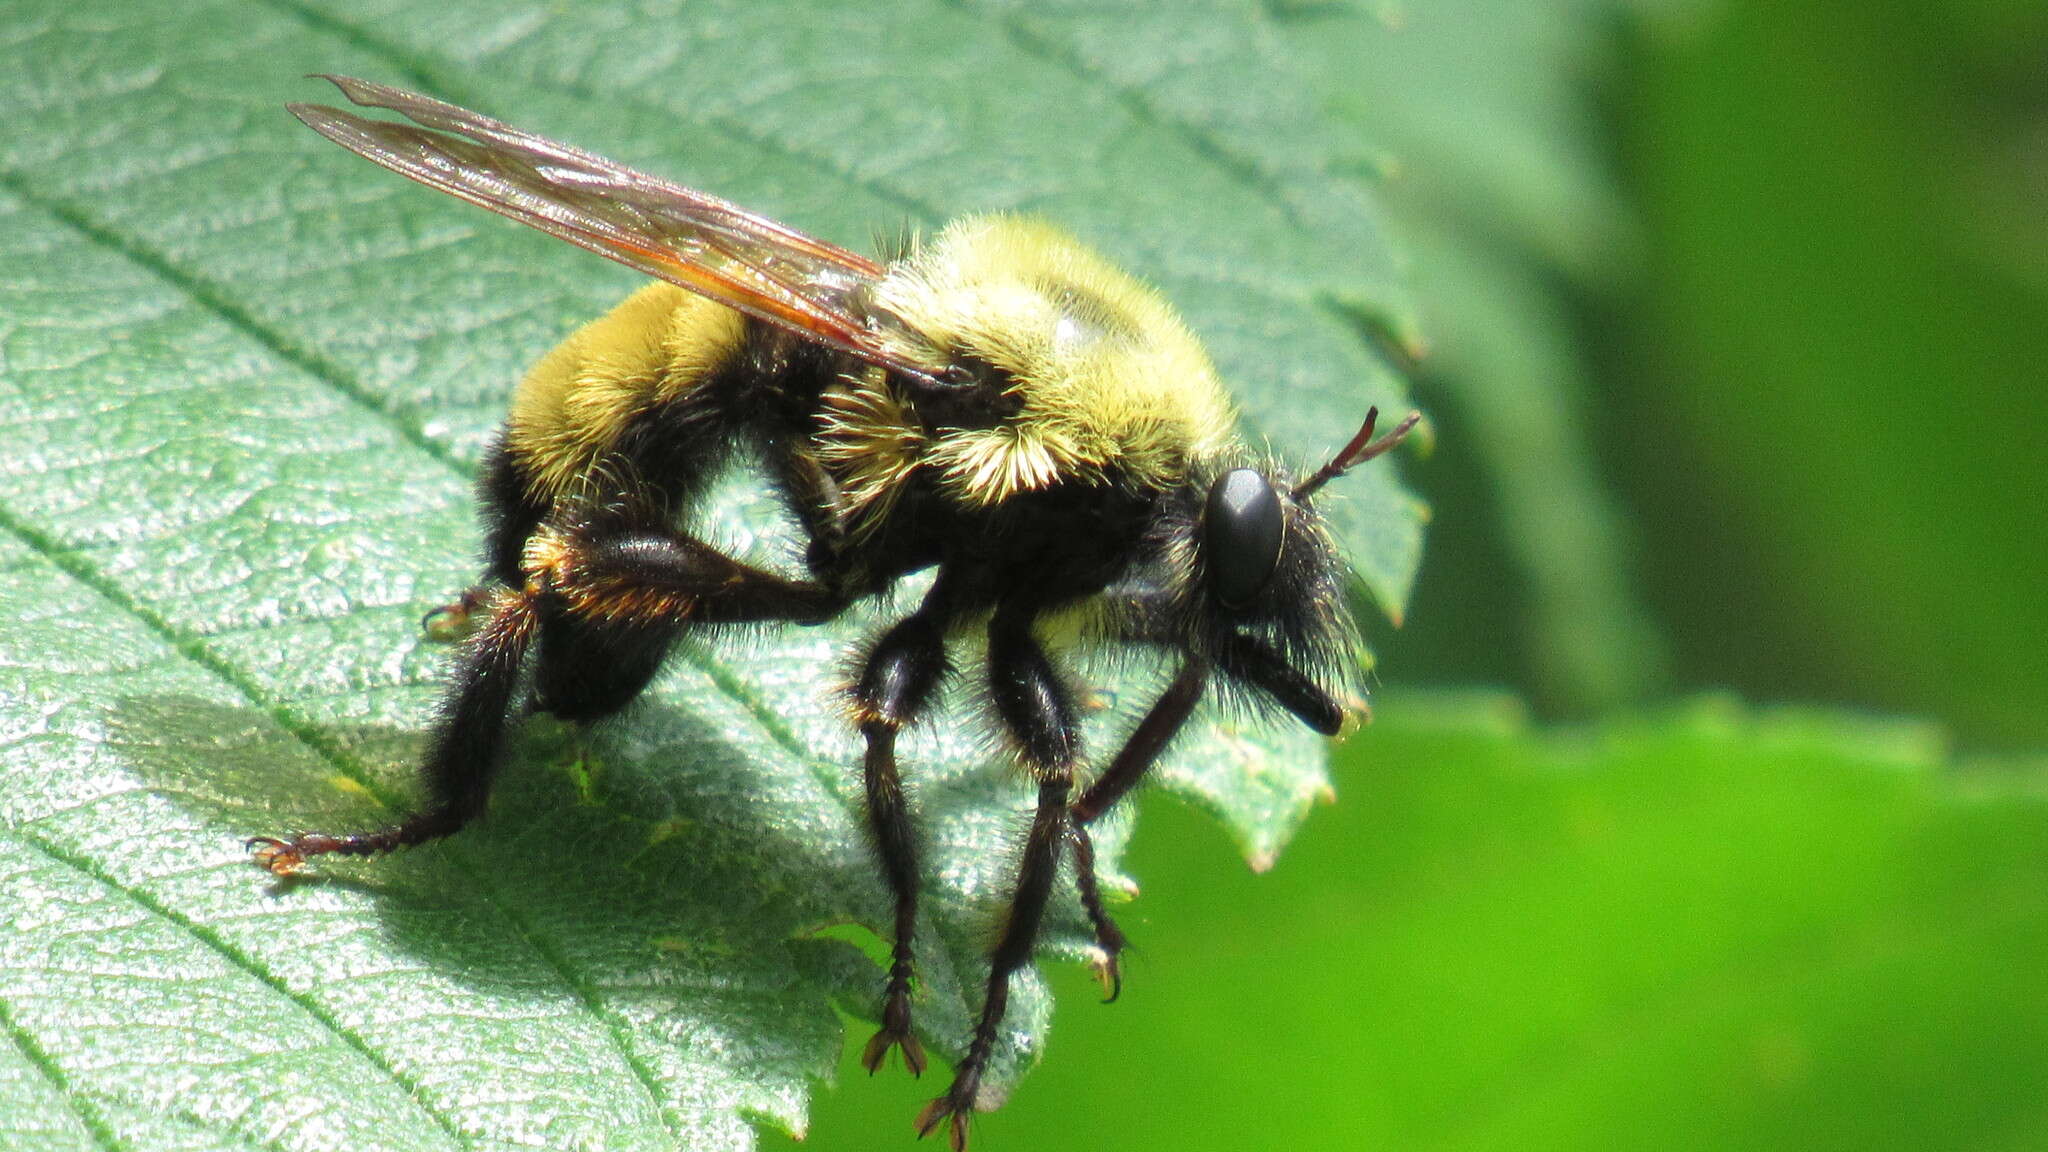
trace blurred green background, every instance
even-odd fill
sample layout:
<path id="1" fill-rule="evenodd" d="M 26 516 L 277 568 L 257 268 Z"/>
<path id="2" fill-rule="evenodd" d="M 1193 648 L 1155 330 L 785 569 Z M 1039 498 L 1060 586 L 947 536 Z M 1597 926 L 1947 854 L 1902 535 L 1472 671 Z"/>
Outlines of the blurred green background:
<path id="1" fill-rule="evenodd" d="M 1475 259 L 1518 275 L 1567 333 L 1553 359 L 1613 507 L 1608 539 L 1628 572 L 1614 645 L 1638 657 L 1618 673 L 1573 647 L 1604 625 L 1567 607 L 1576 585 L 1527 558 L 1543 546 L 1509 536 L 1502 508 L 1548 500 L 1542 463 L 1474 460 L 1467 430 L 1504 419 L 1488 380 L 1455 377 L 1486 353 L 1435 342 L 1422 393 L 1441 426 L 1437 453 L 1413 473 L 1437 512 L 1409 625 L 1383 642 L 1379 719 L 1339 757 L 1339 804 L 1317 813 L 1271 875 L 1251 876 L 1207 823 L 1168 800 L 1149 800 L 1130 864 L 1147 893 L 1129 917 L 1137 948 L 1123 1001 L 1098 1007 L 1084 972 L 1055 972 L 1061 999 L 1047 1061 L 1006 1108 L 979 1121 L 983 1148 L 2036 1148 L 2048 1143 L 2048 839 L 2039 802 L 2048 732 L 2048 388 L 2048 8 L 2022 0 L 1924 5 L 1738 0 L 1709 6 L 1571 12 L 1579 47 L 1565 92 L 1516 91 L 1609 175 L 1624 223 L 1592 251 L 1544 252 L 1461 204 L 1412 214 L 1420 254 L 1443 232 L 1482 236 Z M 889 1147 L 928 1087 L 847 1067 L 814 1107 L 810 1149 Z M 1435 718 L 1472 709 L 1418 685 L 1497 684 L 1537 709 L 1536 728 L 1501 697 L 1497 738 L 1443 730 Z M 1430 5 L 1403 6 L 1404 32 L 1429 36 Z M 1830 710 L 1739 707 L 1738 699 Z"/>

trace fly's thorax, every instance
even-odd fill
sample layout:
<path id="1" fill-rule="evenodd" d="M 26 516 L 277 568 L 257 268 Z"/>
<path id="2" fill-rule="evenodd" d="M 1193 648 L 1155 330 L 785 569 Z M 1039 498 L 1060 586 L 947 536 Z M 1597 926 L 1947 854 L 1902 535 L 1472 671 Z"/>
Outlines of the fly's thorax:
<path id="1" fill-rule="evenodd" d="M 840 373 L 821 393 L 812 444 L 818 461 L 837 483 L 848 528 L 857 538 L 868 538 L 893 513 L 931 446 L 932 437 L 907 399 L 899 394 L 879 368 L 865 367 Z"/>
<path id="2" fill-rule="evenodd" d="M 894 264 L 874 292 L 873 306 L 894 316 L 917 335 L 918 346 L 895 349 L 907 359 L 957 366 L 966 380 L 987 390 L 998 419 L 935 424 L 912 403 L 889 407 L 860 383 L 850 388 L 845 406 L 890 421 L 887 433 L 863 437 L 874 443 L 915 444 L 916 461 L 953 500 L 984 506 L 1071 480 L 1116 482 L 1148 490 L 1176 486 L 1189 458 L 1216 450 L 1231 438 L 1235 414 L 1200 343 L 1156 292 L 1112 266 L 1071 236 L 1037 220 L 995 214 L 962 218 Z"/>

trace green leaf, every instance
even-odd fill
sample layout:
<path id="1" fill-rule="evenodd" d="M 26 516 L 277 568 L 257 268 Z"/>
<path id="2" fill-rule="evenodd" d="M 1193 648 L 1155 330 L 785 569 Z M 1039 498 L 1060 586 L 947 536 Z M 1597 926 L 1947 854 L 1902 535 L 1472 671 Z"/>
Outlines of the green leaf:
<path id="1" fill-rule="evenodd" d="M 0 726 L 7 768 L 0 827 L 0 1142 L 44 1148 L 744 1148 L 757 1118 L 800 1132 L 811 1085 L 840 1051 L 841 1012 L 871 1013 L 881 975 L 836 927 L 886 923 L 886 898 L 861 836 L 854 743 L 831 702 L 832 668 L 888 616 L 872 605 L 834 626 L 688 652 L 628 720 L 587 739 L 544 721 L 527 726 L 485 826 L 435 847 L 275 886 L 247 862 L 242 837 L 292 828 L 377 825 L 412 802 L 411 769 L 442 678 L 417 618 L 472 578 L 471 467 L 526 364 L 631 288 L 630 273 L 375 170 L 306 133 L 280 109 L 284 99 L 332 98 L 296 75 L 338 70 L 416 86 L 696 184 L 842 242 L 975 209 L 1037 210 L 1071 225 L 1180 301 L 1240 389 L 1251 433 L 1306 461 L 1339 444 L 1367 403 L 1400 406 L 1399 385 L 1327 299 L 1394 300 L 1371 206 L 1342 185 L 1266 178 L 1204 146 L 1201 125 L 1140 107 L 1122 78 L 1077 67 L 996 10 L 931 2 L 874 10 L 468 4 L 312 6 L 235 0 L 143 12 L 19 3 L 0 18 L 0 428 Z M 930 845 L 919 1021 L 941 1054 L 963 1043 L 1029 790 L 973 726 L 944 722 L 906 747 Z M 1203 718 L 1160 773 L 1162 785 L 1219 815 L 1247 856 L 1270 861 L 1327 782 L 1320 743 L 1301 731 Z M 1419 507 L 1382 465 L 1349 480 L 1340 530 L 1374 595 L 1398 611 L 1419 555 Z M 793 528 L 743 481 L 719 495 L 712 534 L 772 564 L 794 555 Z M 1006 1085 L 1039 1056 L 1051 1004 L 1032 973 L 1018 980 L 997 1081 Z M 1160 668 L 1085 669 L 1121 702 L 1088 726 L 1096 750 L 1128 730 Z M 1071 893 L 1060 895 L 1046 954 L 1076 959 L 1086 939 Z M 1111 889 L 1128 828 L 1110 826 L 1101 857 Z M 1348 223 L 1335 246 L 1313 224 L 1327 215 Z"/>
<path id="2" fill-rule="evenodd" d="M 1317 816 L 1273 873 L 1253 877 L 1221 858 L 1200 822 L 1155 797 L 1129 859 L 1146 885 L 1124 997 L 1108 1008 L 1063 994 L 1049 1059 L 1011 1108 L 982 1122 L 988 1146 L 1058 1147 L 1078 1130 L 1109 1131 L 1128 1149 L 1355 1148 L 1451 1152 L 1571 1149 L 2023 1149 L 2048 1142 L 2048 783 L 2048 759 L 1957 763 L 1932 727 L 1811 711 L 1754 711 L 1716 699 L 1585 728 L 1531 729 L 1513 705 L 1390 694 L 1374 727 L 1337 760 L 1342 800 Z M 870 1106 L 876 1093 L 845 1089 L 818 1102 L 814 1152 L 876 1146 L 898 1122 Z"/>
<path id="3" fill-rule="evenodd" d="M 1416 219 L 1410 229 L 1418 289 L 1433 306 L 1432 339 L 1440 343 L 1422 385 L 1447 400 L 1443 457 L 1432 462 L 1430 479 L 1467 488 L 1483 487 L 1493 523 L 1460 525 L 1445 534 L 1490 533 L 1516 573 L 1509 634 L 1524 650 L 1513 676 L 1543 704 L 1583 713 L 1644 697 L 1664 681 L 1668 657 L 1658 623 L 1641 599 L 1633 535 L 1597 471 L 1580 400 L 1586 373 L 1572 317 L 1545 276 L 1522 259 L 1473 243 L 1461 225 Z M 1389 661 L 1410 682 L 1443 672 L 1426 666 L 1429 645 L 1473 632 L 1471 602 L 1501 599 L 1500 572 L 1484 564 L 1457 572 L 1458 550 L 1441 550 L 1428 597 L 1417 606 L 1415 632 L 1388 649 Z M 1447 490 L 1442 505 L 1447 528 L 1465 504 Z M 1499 633 L 1478 628 L 1482 643 L 1499 643 Z"/>
<path id="4" fill-rule="evenodd" d="M 1441 650 L 1458 648 L 1509 595 L 1514 610 L 1487 634 L 1491 666 L 1456 672 L 1528 683 L 1543 702 L 1581 711 L 1645 696 L 1661 682 L 1665 648 L 1633 578 L 1632 542 L 1599 475 L 1578 321 L 1559 301 L 1561 287 L 1610 292 L 1631 270 L 1633 218 L 1616 185 L 1590 79 L 1605 67 L 1626 9 L 1665 7 L 1637 0 L 1448 0 L 1429 4 L 1281 4 L 1276 32 L 1343 131 L 1327 146 L 1329 168 L 1377 173 L 1395 231 L 1414 271 L 1426 394 L 1441 398 L 1444 433 L 1432 491 L 1442 500 L 1446 562 L 1490 547 L 1506 564 L 1506 582 L 1490 554 L 1470 562 L 1485 578 L 1437 572 L 1416 615 L 1417 636 L 1403 637 L 1396 666 L 1411 678 Z M 1503 667 L 1500 631 L 1522 650 Z"/>

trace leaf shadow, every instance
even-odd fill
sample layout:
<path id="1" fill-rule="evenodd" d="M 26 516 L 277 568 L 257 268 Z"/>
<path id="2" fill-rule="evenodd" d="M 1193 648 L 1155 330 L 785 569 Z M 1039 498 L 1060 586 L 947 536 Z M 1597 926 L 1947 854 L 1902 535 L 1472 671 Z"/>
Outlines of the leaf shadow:
<path id="1" fill-rule="evenodd" d="M 279 932 L 292 932 L 295 901 L 313 918 L 332 914 L 336 901 L 367 916 L 391 952 L 486 995 L 511 1002 L 576 998 L 650 1054 L 652 1065 L 714 1057 L 752 1090 L 736 1107 L 787 1125 L 813 1079 L 831 1075 L 844 1031 L 833 1007 L 864 1008 L 880 984 L 876 963 L 847 940 L 818 935 L 829 924 L 878 921 L 881 888 L 846 805 L 816 773 L 742 744 L 687 708 L 648 700 L 620 724 L 583 734 L 541 718 L 517 733 L 485 818 L 447 841 L 368 860 L 322 858 L 302 877 L 276 881 L 249 866 L 248 903 L 282 915 Z M 186 695 L 146 695 L 120 698 L 113 709 L 107 743 L 153 793 L 234 839 L 296 830 L 355 831 L 387 824 L 418 796 L 409 776 L 422 733 L 381 725 L 286 725 L 264 711 Z"/>

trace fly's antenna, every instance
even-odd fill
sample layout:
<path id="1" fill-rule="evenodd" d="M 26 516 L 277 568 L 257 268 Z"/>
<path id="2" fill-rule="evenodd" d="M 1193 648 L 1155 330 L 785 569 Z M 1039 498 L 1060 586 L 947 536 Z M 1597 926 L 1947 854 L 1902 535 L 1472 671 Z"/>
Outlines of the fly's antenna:
<path id="1" fill-rule="evenodd" d="M 1411 411 L 1396 428 L 1377 441 L 1372 438 L 1376 427 L 1378 411 L 1376 406 L 1370 408 L 1359 431 L 1332 459 L 1305 481 L 1295 486 L 1291 496 L 1298 501 L 1307 501 L 1315 491 L 1331 480 L 1341 476 L 1357 465 L 1383 454 L 1403 441 L 1421 419 L 1420 411 Z"/>

